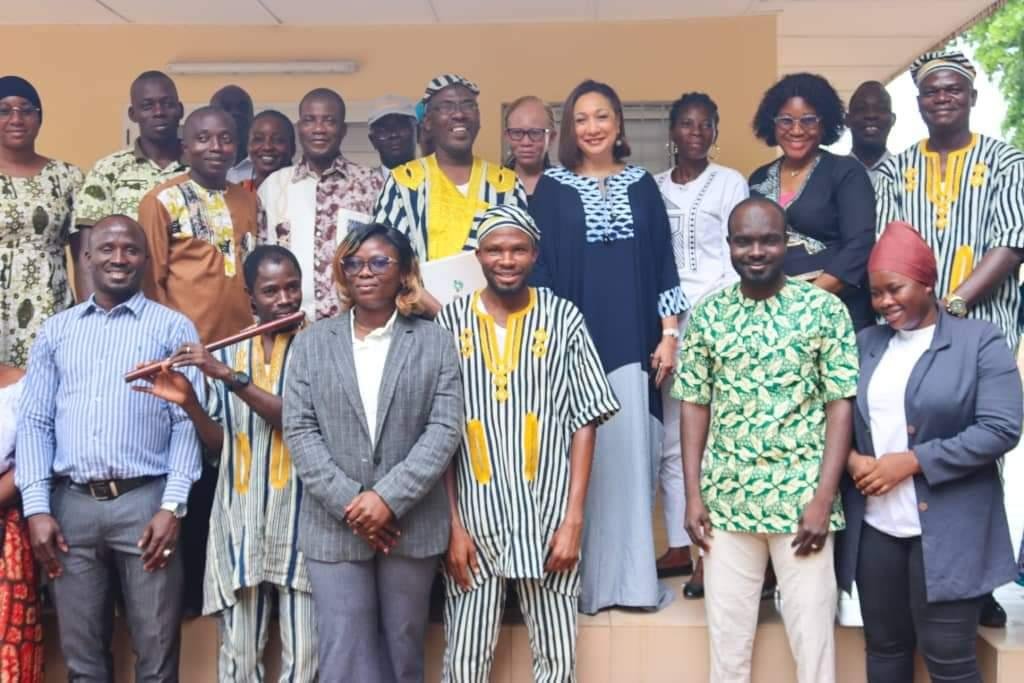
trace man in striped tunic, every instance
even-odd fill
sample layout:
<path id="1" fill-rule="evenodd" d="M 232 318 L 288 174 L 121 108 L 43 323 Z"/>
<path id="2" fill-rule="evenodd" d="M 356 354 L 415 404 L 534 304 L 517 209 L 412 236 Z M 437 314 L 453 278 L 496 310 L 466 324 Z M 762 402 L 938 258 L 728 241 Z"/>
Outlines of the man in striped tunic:
<path id="1" fill-rule="evenodd" d="M 903 221 L 916 227 L 935 251 L 940 272 L 936 291 L 951 314 L 986 319 L 1001 328 L 1012 351 L 1018 348 L 1021 329 L 1019 312 L 1021 299 L 1017 276 L 1024 251 L 1024 155 L 1008 144 L 970 131 L 970 113 L 976 99 L 974 66 L 959 52 L 932 53 L 921 56 L 911 65 L 911 73 L 917 85 L 919 109 L 930 136 L 890 159 L 878 169 L 876 183 L 878 235 L 890 221 Z"/>
<path id="2" fill-rule="evenodd" d="M 1022 327 L 1019 272 L 1024 250 L 1024 155 L 1013 146 L 970 131 L 970 113 L 977 96 L 973 83 L 976 73 L 972 64 L 960 52 L 929 52 L 912 63 L 911 74 L 918 87 L 918 107 L 930 136 L 884 163 L 876 173 L 877 234 L 894 219 L 915 226 L 935 252 L 939 270 L 936 290 L 948 312 L 959 317 L 975 317 L 995 323 L 1003 332 L 1012 351 L 1018 350 Z M 1006 612 L 991 595 L 982 607 L 981 624 L 1000 628 L 1006 624 Z"/>
<path id="3" fill-rule="evenodd" d="M 488 682 L 508 584 L 514 582 L 529 633 L 536 682 L 574 681 L 579 578 L 578 566 L 585 503 L 597 426 L 620 409 L 581 314 L 573 304 L 544 289 L 531 289 L 525 285 L 537 257 L 538 230 L 530 215 L 518 207 L 493 207 L 485 213 L 479 228 L 477 256 L 487 282 L 486 288 L 453 302 L 440 311 L 438 322 L 452 334 L 461 356 L 467 418 L 463 445 L 444 478 L 451 503 L 452 533 L 446 560 L 446 581 L 444 682 Z"/>
<path id="4" fill-rule="evenodd" d="M 170 360 L 173 368 L 198 367 L 208 379 L 209 404 L 204 408 L 181 374 L 172 373 L 166 382 L 157 381 L 151 392 L 181 406 L 195 425 L 207 453 L 220 455 L 218 480 L 211 521 L 205 574 L 203 613 L 221 615 L 219 678 L 223 682 L 264 680 L 263 649 L 267 640 L 272 601 L 277 601 L 282 647 L 281 681 L 314 682 L 317 678 L 317 635 L 311 588 L 305 563 L 295 543 L 303 486 L 296 477 L 281 433 L 282 395 L 295 329 L 249 338 L 212 354 L 200 345 L 182 346 Z M 302 301 L 302 275 L 296 256 L 282 246 L 266 245 L 257 247 L 244 262 L 244 276 L 253 309 L 261 324 L 298 312 Z"/>
<path id="5" fill-rule="evenodd" d="M 476 249 L 480 221 L 486 208 L 496 205 L 510 205 L 526 208 L 526 194 L 514 171 L 473 156 L 473 146 L 480 129 L 480 115 L 477 100 L 479 89 L 476 84 L 457 74 L 445 74 L 435 78 L 427 86 L 421 101 L 424 107 L 423 132 L 434 144 L 434 153 L 391 169 L 374 209 L 374 221 L 395 228 L 409 237 L 418 258 L 422 261 L 442 258 Z M 435 314 L 441 305 L 429 295 L 425 302 L 429 314 Z"/>

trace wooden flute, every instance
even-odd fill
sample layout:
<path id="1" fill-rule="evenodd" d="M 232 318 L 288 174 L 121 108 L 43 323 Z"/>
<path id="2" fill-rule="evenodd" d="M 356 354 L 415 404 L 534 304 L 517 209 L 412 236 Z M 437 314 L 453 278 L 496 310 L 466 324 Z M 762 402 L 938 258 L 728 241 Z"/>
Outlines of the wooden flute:
<path id="1" fill-rule="evenodd" d="M 230 345 L 259 335 L 273 332 L 293 326 L 304 321 L 306 314 L 302 311 L 298 311 L 285 317 L 265 323 L 247 328 L 235 334 L 209 344 L 206 349 L 212 352 Z M 165 361 L 157 361 L 128 372 L 124 377 L 126 382 L 131 382 L 154 375 L 160 371 Z"/>

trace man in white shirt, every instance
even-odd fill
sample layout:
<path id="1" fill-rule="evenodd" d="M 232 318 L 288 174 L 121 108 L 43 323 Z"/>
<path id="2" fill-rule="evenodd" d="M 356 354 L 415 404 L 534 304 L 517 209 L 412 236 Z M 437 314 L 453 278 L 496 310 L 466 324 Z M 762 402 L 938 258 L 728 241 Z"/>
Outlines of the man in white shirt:
<path id="1" fill-rule="evenodd" d="M 857 88 L 851 98 L 845 121 L 853 140 L 851 156 L 859 160 L 865 166 L 873 181 L 878 168 L 891 156 L 887 149 L 887 139 L 896 119 L 896 115 L 892 110 L 891 99 L 883 84 L 877 81 L 866 81 Z"/>
<path id="2" fill-rule="evenodd" d="M 356 223 L 370 223 L 369 215 L 384 183 L 379 171 L 349 161 L 341 153 L 340 147 L 347 130 L 345 122 L 345 104 L 338 92 L 325 88 L 318 88 L 304 95 L 299 107 L 298 140 L 304 156 L 297 165 L 284 168 L 270 175 L 259 188 L 258 193 L 267 215 L 267 242 L 287 247 L 295 253 L 302 268 L 303 308 L 309 316 L 318 319 L 332 317 L 340 311 L 331 274 L 331 265 L 338 244 Z"/>

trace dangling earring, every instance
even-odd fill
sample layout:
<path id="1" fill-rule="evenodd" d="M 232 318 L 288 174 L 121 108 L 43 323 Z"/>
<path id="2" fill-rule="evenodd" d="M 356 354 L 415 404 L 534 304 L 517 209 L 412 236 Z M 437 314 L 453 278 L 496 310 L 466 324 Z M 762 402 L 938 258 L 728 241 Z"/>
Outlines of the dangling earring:
<path id="1" fill-rule="evenodd" d="M 708 158 L 712 160 L 717 156 L 720 151 L 719 147 L 716 142 L 712 148 L 712 149 L 708 154 Z"/>
<path id="2" fill-rule="evenodd" d="M 615 147 L 622 147 L 623 144 L 623 140 L 620 138 L 618 138 L 615 143 Z"/>
<path id="3" fill-rule="evenodd" d="M 671 142 L 666 143 L 666 147 L 673 159 L 678 156 L 678 145 L 673 141 L 669 141 Z"/>

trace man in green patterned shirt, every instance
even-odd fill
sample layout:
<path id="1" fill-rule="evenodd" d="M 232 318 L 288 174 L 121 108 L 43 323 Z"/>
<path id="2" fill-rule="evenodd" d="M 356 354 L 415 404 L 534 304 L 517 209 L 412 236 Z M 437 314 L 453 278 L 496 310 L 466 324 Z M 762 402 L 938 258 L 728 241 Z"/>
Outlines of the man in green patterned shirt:
<path id="1" fill-rule="evenodd" d="M 116 213 L 137 219 L 139 205 L 143 197 L 156 186 L 189 170 L 182 159 L 183 147 L 177 131 L 184 112 L 174 82 L 168 75 L 158 71 L 145 71 L 131 84 L 129 118 L 139 126 L 139 136 L 131 147 L 114 153 L 99 160 L 87 175 L 75 201 L 75 217 L 70 246 L 75 260 L 75 288 L 78 301 L 83 301 L 93 292 L 86 267 L 79 267 L 79 257 L 90 227 L 103 218 Z"/>
<path id="2" fill-rule="evenodd" d="M 672 392 L 682 402 L 682 441 L 687 502 L 686 529 L 705 553 L 705 590 L 713 682 L 748 682 L 762 583 L 769 556 L 779 577 L 784 621 L 801 683 L 832 683 L 835 679 L 834 623 L 837 593 L 833 564 L 832 533 L 844 527 L 837 489 L 851 443 L 852 407 L 858 376 L 858 357 L 851 319 L 840 299 L 808 282 L 787 278 L 782 270 L 786 249 L 786 219 L 781 207 L 765 198 L 752 198 L 739 203 L 728 220 L 730 255 L 741 282 L 704 299 L 691 315 Z"/>

